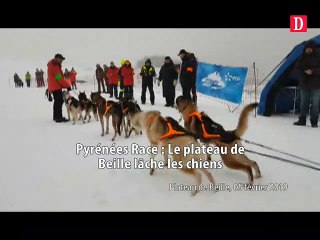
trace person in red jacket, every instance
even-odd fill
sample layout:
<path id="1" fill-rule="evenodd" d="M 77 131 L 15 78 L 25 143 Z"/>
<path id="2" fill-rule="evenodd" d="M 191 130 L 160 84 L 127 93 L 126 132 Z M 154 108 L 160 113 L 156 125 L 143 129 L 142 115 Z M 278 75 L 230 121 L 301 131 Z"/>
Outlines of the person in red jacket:
<path id="1" fill-rule="evenodd" d="M 73 89 L 77 89 L 76 82 L 76 77 L 77 73 L 74 69 L 73 66 L 71 70 L 69 73 L 69 78 L 71 82 L 72 88 Z"/>
<path id="2" fill-rule="evenodd" d="M 62 116 L 62 110 L 63 100 L 62 89 L 65 88 L 69 91 L 71 90 L 70 83 L 64 79 L 64 76 L 61 65 L 63 60 L 65 60 L 65 58 L 60 54 L 56 54 L 54 58 L 48 62 L 47 67 L 48 67 L 47 71 L 48 81 L 48 91 L 52 93 L 54 98 L 53 109 L 53 120 L 56 122 L 64 122 L 68 121 L 67 119 Z"/>
<path id="3" fill-rule="evenodd" d="M 107 89 L 107 93 L 110 93 L 110 85 L 109 80 L 107 74 L 108 69 L 109 67 L 105 64 L 103 64 L 104 76 L 105 81 L 105 85 Z"/>
<path id="4" fill-rule="evenodd" d="M 134 70 L 131 66 L 131 64 L 129 60 L 126 60 L 124 65 L 122 69 L 121 70 L 121 74 L 123 77 L 124 93 L 125 97 L 129 99 L 134 100 L 133 95 L 134 75 Z"/>
<path id="5" fill-rule="evenodd" d="M 110 98 L 114 97 L 112 96 L 114 95 L 117 100 L 118 98 L 118 88 L 117 90 L 118 85 L 118 81 L 119 79 L 118 74 L 119 70 L 115 65 L 113 61 L 110 64 L 110 66 L 107 71 L 107 75 L 109 80 L 110 88 Z"/>

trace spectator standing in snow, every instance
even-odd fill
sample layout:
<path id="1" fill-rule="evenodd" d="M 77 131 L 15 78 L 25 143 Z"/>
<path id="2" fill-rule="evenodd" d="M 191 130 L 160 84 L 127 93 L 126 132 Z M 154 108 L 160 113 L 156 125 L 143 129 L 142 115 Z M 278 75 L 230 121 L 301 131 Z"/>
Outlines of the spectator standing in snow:
<path id="1" fill-rule="evenodd" d="M 131 64 L 129 60 L 126 60 L 124 65 L 121 70 L 121 74 L 123 77 L 124 95 L 124 97 L 130 99 L 130 100 L 134 100 L 133 94 L 134 76 L 134 70 L 131 66 Z"/>
<path id="2" fill-rule="evenodd" d="M 44 78 L 44 73 L 42 69 L 41 68 L 39 73 L 40 83 L 40 87 L 45 87 Z"/>
<path id="3" fill-rule="evenodd" d="M 105 64 L 103 64 L 104 73 L 104 77 L 107 90 L 107 93 L 110 93 L 110 87 L 109 80 L 107 74 L 108 66 Z"/>
<path id="4" fill-rule="evenodd" d="M 113 61 L 110 64 L 110 66 L 107 71 L 107 76 L 109 81 L 110 87 L 110 97 L 111 99 L 114 95 L 117 100 L 118 98 L 118 78 L 119 80 L 118 74 L 119 70 L 115 65 Z"/>
<path id="5" fill-rule="evenodd" d="M 119 81 L 120 89 L 119 100 L 121 101 L 123 98 L 124 92 L 123 77 L 122 72 L 122 68 L 123 68 L 125 63 L 125 59 L 122 59 L 121 62 L 121 66 L 118 73 Z"/>
<path id="6" fill-rule="evenodd" d="M 25 76 L 26 83 L 28 88 L 30 88 L 31 74 L 29 72 L 28 70 Z"/>
<path id="7" fill-rule="evenodd" d="M 185 49 L 181 49 L 178 55 L 181 59 L 182 61 L 180 71 L 180 81 L 183 92 L 183 96 L 191 100 L 191 96 L 190 92 L 192 91 L 193 96 L 193 100 L 196 104 L 197 100 L 196 91 L 195 85 L 196 87 L 196 81 L 197 63 L 196 59 L 193 53 L 188 53 Z"/>
<path id="8" fill-rule="evenodd" d="M 37 67 L 35 74 L 37 87 L 40 87 L 41 86 L 40 77 L 40 72 L 38 68 Z"/>
<path id="9" fill-rule="evenodd" d="M 19 78 L 16 72 L 14 75 L 14 79 L 15 87 L 19 87 Z"/>
<path id="10" fill-rule="evenodd" d="M 165 59 L 164 65 L 161 68 L 159 74 L 158 85 L 159 87 L 161 82 L 162 82 L 163 96 L 166 100 L 166 104 L 165 105 L 166 107 L 171 106 L 169 107 L 174 107 L 175 92 L 175 88 L 177 84 L 178 73 L 173 62 L 169 56 L 168 55 Z"/>
<path id="11" fill-rule="evenodd" d="M 302 126 L 306 126 L 306 117 L 309 111 L 310 103 L 311 101 L 310 117 L 311 127 L 318 127 L 319 114 L 320 96 L 320 55 L 316 51 L 316 46 L 315 42 L 311 40 L 306 43 L 303 54 L 297 61 L 294 67 L 294 70 L 298 80 L 299 80 L 300 94 L 301 101 L 300 104 L 300 113 L 299 120 L 293 124 L 295 125 Z"/>
<path id="12" fill-rule="evenodd" d="M 64 74 L 64 78 L 67 79 L 69 78 L 69 72 L 67 68 L 66 67 Z"/>
<path id="13" fill-rule="evenodd" d="M 64 74 L 64 78 L 68 83 L 69 81 L 69 83 L 71 87 L 70 74 L 70 73 L 68 69 L 66 67 Z"/>
<path id="14" fill-rule="evenodd" d="M 76 79 L 77 73 L 74 69 L 73 66 L 71 70 L 69 73 L 69 78 L 71 82 L 72 88 L 73 89 L 77 90 L 75 89 L 77 89 L 76 83 Z"/>
<path id="15" fill-rule="evenodd" d="M 23 87 L 23 82 L 20 78 L 16 72 L 14 75 L 14 79 L 15 87 Z"/>
<path id="16" fill-rule="evenodd" d="M 151 59 L 147 59 L 144 66 L 141 69 L 140 75 L 142 76 L 142 87 L 141 100 L 142 104 L 145 104 L 146 100 L 146 92 L 147 88 L 148 88 L 150 96 L 150 101 L 152 105 L 154 105 L 155 97 L 153 87 L 153 77 L 157 76 L 154 68 L 151 63 Z"/>
<path id="17" fill-rule="evenodd" d="M 100 65 L 101 64 L 96 64 L 96 77 L 98 84 L 98 92 L 102 93 L 101 92 L 101 84 L 102 86 L 103 93 L 106 93 L 105 89 L 104 80 L 104 71 Z"/>
<path id="18" fill-rule="evenodd" d="M 48 91 L 52 93 L 54 98 L 53 109 L 53 120 L 58 123 L 69 121 L 63 117 L 62 114 L 63 97 L 62 93 L 62 89 L 65 88 L 69 91 L 71 90 L 70 84 L 69 82 L 65 80 L 62 69 L 62 61 L 66 59 L 60 54 L 56 54 L 54 58 L 48 62 L 47 66 L 48 68 L 47 77 L 48 75 Z"/>

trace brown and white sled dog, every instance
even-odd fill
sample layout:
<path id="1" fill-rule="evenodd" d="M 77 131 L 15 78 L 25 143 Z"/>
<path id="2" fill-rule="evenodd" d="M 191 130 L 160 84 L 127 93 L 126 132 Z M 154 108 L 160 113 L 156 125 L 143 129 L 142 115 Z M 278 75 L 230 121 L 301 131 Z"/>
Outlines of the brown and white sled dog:
<path id="1" fill-rule="evenodd" d="M 107 101 L 101 96 L 99 92 L 93 92 L 90 97 L 91 99 L 97 106 L 98 115 L 100 120 L 102 132 L 101 135 L 102 136 L 109 133 L 109 119 L 111 115 L 112 117 L 112 123 L 114 130 L 114 135 L 112 139 L 112 141 L 114 141 L 117 135 L 121 136 L 121 126 L 123 115 L 121 104 L 117 102 L 111 101 Z M 106 129 L 105 131 L 104 124 L 104 117 L 106 121 Z"/>
<path id="2" fill-rule="evenodd" d="M 187 131 L 182 127 L 173 118 L 167 117 L 166 118 L 162 117 L 158 111 L 151 111 L 138 113 L 134 116 L 134 122 L 133 126 L 138 126 L 145 129 L 147 137 L 152 147 L 153 146 L 164 146 L 164 155 L 165 161 L 168 160 L 168 145 L 170 144 L 172 148 L 178 147 L 178 148 L 182 149 L 189 146 L 190 148 L 193 144 L 195 148 L 201 145 L 197 140 L 194 135 Z M 185 157 L 182 150 L 179 154 L 175 153 L 171 155 L 172 162 L 173 161 L 181 162 L 182 168 L 178 168 L 183 172 L 188 174 L 195 178 L 196 184 L 196 188 L 192 192 L 193 196 L 199 192 L 199 188 L 202 183 L 202 173 L 204 173 L 210 182 L 211 184 L 215 185 L 215 181 L 211 173 L 207 169 L 203 168 L 187 168 L 187 162 L 193 159 L 198 162 L 201 161 L 206 161 L 206 154 L 190 154 Z M 150 176 L 154 173 L 155 169 L 150 169 Z M 154 158 L 153 154 L 151 157 Z"/>
<path id="3" fill-rule="evenodd" d="M 88 122 L 90 122 L 91 118 L 91 114 L 89 113 L 92 113 L 97 122 L 98 121 L 97 106 L 92 101 L 87 98 L 85 91 L 83 92 L 80 91 L 78 96 L 82 110 L 83 110 L 85 111 L 85 115 L 84 120 L 86 120 L 88 116 Z"/>
<path id="4" fill-rule="evenodd" d="M 123 111 L 123 119 L 122 128 L 124 128 L 126 138 L 128 138 L 133 130 L 135 131 L 136 135 L 140 133 L 141 134 L 142 134 L 141 130 L 138 130 L 142 127 L 136 126 L 136 128 L 132 128 L 132 124 L 131 123 L 133 116 L 137 113 L 142 112 L 141 108 L 140 107 L 137 103 L 136 101 L 128 100 L 129 99 L 124 99 L 121 103 Z"/>
<path id="5" fill-rule="evenodd" d="M 79 100 L 78 100 L 72 96 L 66 91 L 63 91 L 63 98 L 65 105 L 67 109 L 68 114 L 68 118 L 70 121 L 70 112 L 72 116 L 73 124 L 75 124 L 78 120 L 82 120 L 83 123 L 85 123 L 82 115 L 82 111 Z"/>
<path id="6" fill-rule="evenodd" d="M 69 121 L 70 119 L 70 110 L 69 105 L 67 99 L 70 99 L 68 98 L 72 97 L 70 93 L 67 91 L 65 90 L 62 92 L 64 104 L 67 111 L 68 119 Z"/>
<path id="7" fill-rule="evenodd" d="M 142 130 L 145 129 L 146 129 L 147 120 L 149 116 L 149 115 L 156 114 L 160 114 L 160 111 L 147 111 L 145 112 L 136 110 L 135 106 L 131 105 L 129 107 L 128 113 L 129 112 L 130 123 L 131 127 L 128 136 L 129 138 L 133 130 L 137 136 L 139 133 L 142 134 Z"/>
<path id="8" fill-rule="evenodd" d="M 235 130 L 229 131 L 225 130 L 220 124 L 215 122 L 204 112 L 199 112 L 196 105 L 192 101 L 181 96 L 176 99 L 176 107 L 181 114 L 184 120 L 184 125 L 186 129 L 196 135 L 200 141 L 206 144 L 214 144 L 218 146 L 222 146 L 227 148 L 227 154 L 220 154 L 223 161 L 226 166 L 232 169 L 239 170 L 246 172 L 248 176 L 249 184 L 253 184 L 253 176 L 252 167 L 255 171 L 255 177 L 258 178 L 262 176 L 258 165 L 255 161 L 250 160 L 245 154 L 231 154 L 231 148 L 236 144 L 241 147 L 241 142 L 240 140 L 248 127 L 248 114 L 257 107 L 257 103 L 250 104 L 245 106 L 242 111 L 239 118 L 237 127 Z M 218 135 L 221 137 L 211 137 L 214 135 Z"/>

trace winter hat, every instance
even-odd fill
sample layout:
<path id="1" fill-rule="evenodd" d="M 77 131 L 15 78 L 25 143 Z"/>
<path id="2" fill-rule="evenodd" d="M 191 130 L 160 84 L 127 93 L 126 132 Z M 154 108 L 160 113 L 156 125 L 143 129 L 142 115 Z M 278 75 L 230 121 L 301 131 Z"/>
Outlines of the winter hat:
<path id="1" fill-rule="evenodd" d="M 149 57 L 145 62 L 145 64 L 148 63 L 151 65 L 151 61 Z"/>
<path id="2" fill-rule="evenodd" d="M 65 60 L 65 56 L 64 58 L 61 54 L 57 53 L 54 58 L 56 58 L 60 59 Z"/>
<path id="3" fill-rule="evenodd" d="M 187 53 L 185 49 L 181 49 L 179 52 L 178 56 L 180 56 L 182 54 L 186 54 Z"/>
<path id="4" fill-rule="evenodd" d="M 165 60 L 171 60 L 171 59 L 168 55 L 167 57 L 166 55 Z"/>

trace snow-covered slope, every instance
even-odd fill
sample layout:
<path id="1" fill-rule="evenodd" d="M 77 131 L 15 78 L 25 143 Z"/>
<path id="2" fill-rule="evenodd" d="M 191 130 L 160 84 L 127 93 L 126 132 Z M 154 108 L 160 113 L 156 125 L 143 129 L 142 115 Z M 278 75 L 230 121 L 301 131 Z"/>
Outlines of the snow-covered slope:
<path id="1" fill-rule="evenodd" d="M 317 171 L 296 166 L 248 153 L 249 157 L 257 161 L 262 171 L 262 178 L 256 180 L 256 184 L 284 183 L 288 184 L 288 191 L 224 191 L 216 192 L 204 191 L 193 197 L 187 191 L 169 191 L 169 183 L 193 184 L 193 179 L 177 170 L 169 169 L 158 170 L 152 177 L 146 169 L 139 170 L 135 169 L 120 170 L 98 169 L 98 155 L 91 155 L 85 158 L 81 155 L 76 155 L 76 144 L 81 143 L 86 146 L 111 145 L 111 134 L 100 137 L 100 123 L 93 121 L 87 124 L 56 123 L 52 122 L 52 104 L 46 100 L 43 89 L 30 88 L 16 89 L 3 84 L 0 105 L 1 111 L 0 138 L 1 150 L 0 173 L 0 211 L 113 211 L 117 210 L 142 211 L 183 211 L 283 211 L 296 210 L 300 211 L 319 210 L 320 193 L 319 189 L 320 175 Z M 251 116 L 249 128 L 245 136 L 248 139 L 320 162 L 319 157 L 319 130 L 308 127 L 293 127 L 292 122 L 297 119 L 290 116 L 268 118 Z M 204 110 L 215 120 L 221 123 L 228 129 L 235 128 L 240 112 L 230 113 L 226 106 L 209 97 L 199 95 L 199 108 Z M 244 173 L 226 168 L 210 170 L 217 183 L 233 184 L 246 182 L 247 178 Z M 179 114 L 175 109 L 163 107 L 165 103 L 162 97 L 161 87 L 155 86 L 156 100 L 155 107 L 149 104 L 142 106 L 143 110 L 158 109 L 164 114 L 179 119 Z M 116 139 L 116 146 L 128 146 L 133 143 L 148 147 L 147 138 L 143 135 L 126 139 L 122 136 Z M 124 156 L 103 156 L 107 159 L 119 157 L 132 161 L 134 157 L 148 159 L 148 156 L 128 155 Z M 134 93 L 136 99 L 140 99 L 140 89 L 137 85 Z M 78 85 L 80 89 L 90 91 L 94 87 Z M 270 153 L 252 146 L 244 145 L 248 148 Z M 208 184 L 207 178 L 203 177 L 204 184 Z M 218 156 L 214 156 L 214 160 L 220 160 Z M 114 133 L 112 127 L 109 132 Z"/>

